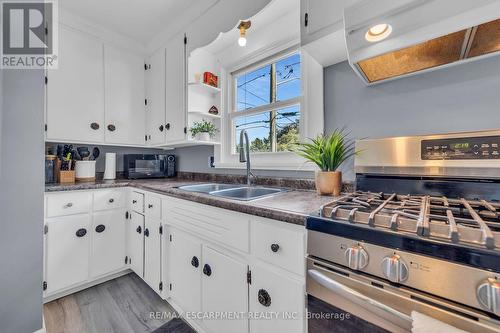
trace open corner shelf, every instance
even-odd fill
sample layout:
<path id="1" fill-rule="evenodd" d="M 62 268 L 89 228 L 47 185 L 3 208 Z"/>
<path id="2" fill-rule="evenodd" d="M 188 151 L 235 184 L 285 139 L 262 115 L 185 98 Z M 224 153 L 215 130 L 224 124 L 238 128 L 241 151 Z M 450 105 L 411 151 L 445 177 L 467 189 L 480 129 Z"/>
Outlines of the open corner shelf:
<path id="1" fill-rule="evenodd" d="M 221 119 L 221 115 L 217 115 L 211 114 L 207 112 L 192 110 L 187 112 L 191 115 L 195 115 L 201 117 L 205 117 L 213 119 Z"/>
<path id="2" fill-rule="evenodd" d="M 201 92 L 207 93 L 216 94 L 221 92 L 221 89 L 216 87 L 211 86 L 207 84 L 203 83 L 190 82 L 189 84 L 188 82 L 188 86 Z"/>

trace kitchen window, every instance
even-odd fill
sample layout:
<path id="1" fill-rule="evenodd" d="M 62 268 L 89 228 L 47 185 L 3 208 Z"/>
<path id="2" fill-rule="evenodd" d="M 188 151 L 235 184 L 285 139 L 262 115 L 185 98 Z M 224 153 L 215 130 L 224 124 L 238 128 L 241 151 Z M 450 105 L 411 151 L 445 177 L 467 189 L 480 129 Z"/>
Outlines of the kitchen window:
<path id="1" fill-rule="evenodd" d="M 294 52 L 251 67 L 232 74 L 234 92 L 232 109 L 229 113 L 229 125 L 231 129 L 231 139 L 232 153 L 237 154 L 239 147 L 239 137 L 241 130 L 246 130 L 249 136 L 252 153 L 266 153 L 287 152 L 300 141 L 301 99 L 301 58 L 299 52 Z"/>
<path id="2" fill-rule="evenodd" d="M 312 58 L 306 51 L 301 49 L 296 44 L 277 52 L 275 47 L 260 53 L 256 56 L 244 59 L 244 63 L 228 72 L 225 80 L 228 94 L 225 99 L 224 123 L 221 133 L 221 144 L 214 149 L 215 168 L 245 168 L 244 164 L 239 162 L 238 150 L 241 130 L 245 129 L 248 133 L 251 149 L 251 164 L 253 169 L 278 170 L 314 170 L 314 166 L 305 163 L 304 159 L 291 151 L 297 143 L 323 132 L 323 67 Z"/>

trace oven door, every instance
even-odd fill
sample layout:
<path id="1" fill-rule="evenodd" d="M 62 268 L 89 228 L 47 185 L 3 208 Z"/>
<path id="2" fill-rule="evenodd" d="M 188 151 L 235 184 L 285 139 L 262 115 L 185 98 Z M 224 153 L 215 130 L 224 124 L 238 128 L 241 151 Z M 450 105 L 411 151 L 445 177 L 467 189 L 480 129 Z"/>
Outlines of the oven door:
<path id="1" fill-rule="evenodd" d="M 498 323 L 484 314 L 402 287 L 389 284 L 383 280 L 362 274 L 356 273 L 346 268 L 331 263 L 316 259 L 308 258 L 307 271 L 307 293 L 314 298 L 309 297 L 309 333 L 316 333 L 315 328 L 323 325 L 315 320 L 318 316 L 314 314 L 318 302 L 315 298 L 319 299 L 322 304 L 328 304 L 332 306 L 327 312 L 338 313 L 339 309 L 349 313 L 351 317 L 343 320 L 356 321 L 356 328 L 353 332 L 365 331 L 369 332 L 376 331 L 384 332 L 384 330 L 397 333 L 404 332 L 411 332 L 412 323 L 411 312 L 416 311 L 468 332 L 482 332 L 489 333 L 498 332 Z M 337 326 L 344 326 L 342 331 L 348 332 L 349 323 L 345 323 L 334 319 L 329 321 L 325 320 L 323 326 L 331 329 Z M 322 332 L 319 328 L 316 332 Z"/>

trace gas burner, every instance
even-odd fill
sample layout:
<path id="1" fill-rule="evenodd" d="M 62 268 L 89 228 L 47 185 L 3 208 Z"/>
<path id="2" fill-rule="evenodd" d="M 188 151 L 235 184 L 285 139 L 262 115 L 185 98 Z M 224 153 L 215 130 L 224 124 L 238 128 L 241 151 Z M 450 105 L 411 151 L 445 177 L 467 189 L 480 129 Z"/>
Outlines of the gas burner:
<path id="1" fill-rule="evenodd" d="M 450 241 L 454 243 L 478 245 L 490 249 L 500 246 L 500 203 L 481 200 L 451 199 L 444 197 L 406 195 L 366 192 L 357 191 L 345 195 L 321 208 L 321 215 L 324 217 L 356 224 L 363 224 L 373 228 L 385 228 L 396 232 L 400 231 L 414 234 L 424 237 Z"/>

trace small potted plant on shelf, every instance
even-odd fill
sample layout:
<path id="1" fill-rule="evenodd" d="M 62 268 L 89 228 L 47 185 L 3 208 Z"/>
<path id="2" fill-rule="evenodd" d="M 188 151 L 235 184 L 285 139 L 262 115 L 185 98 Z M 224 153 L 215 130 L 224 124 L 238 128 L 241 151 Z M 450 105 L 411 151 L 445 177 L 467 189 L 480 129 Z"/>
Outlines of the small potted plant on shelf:
<path id="1" fill-rule="evenodd" d="M 212 122 L 204 120 L 198 122 L 194 122 L 192 127 L 190 129 L 191 134 L 194 139 L 201 141 L 209 141 L 214 138 L 218 130 Z"/>
<path id="2" fill-rule="evenodd" d="M 348 139 L 346 134 L 343 129 L 336 129 L 329 135 L 320 135 L 313 139 L 309 139 L 310 143 L 300 143 L 296 153 L 300 156 L 304 158 L 309 162 L 313 162 L 321 169 L 315 172 L 315 183 L 318 194 L 323 195 L 339 195 L 342 188 L 342 173 L 338 169 L 342 163 L 359 152 L 355 150 L 355 144 L 353 140 Z"/>

